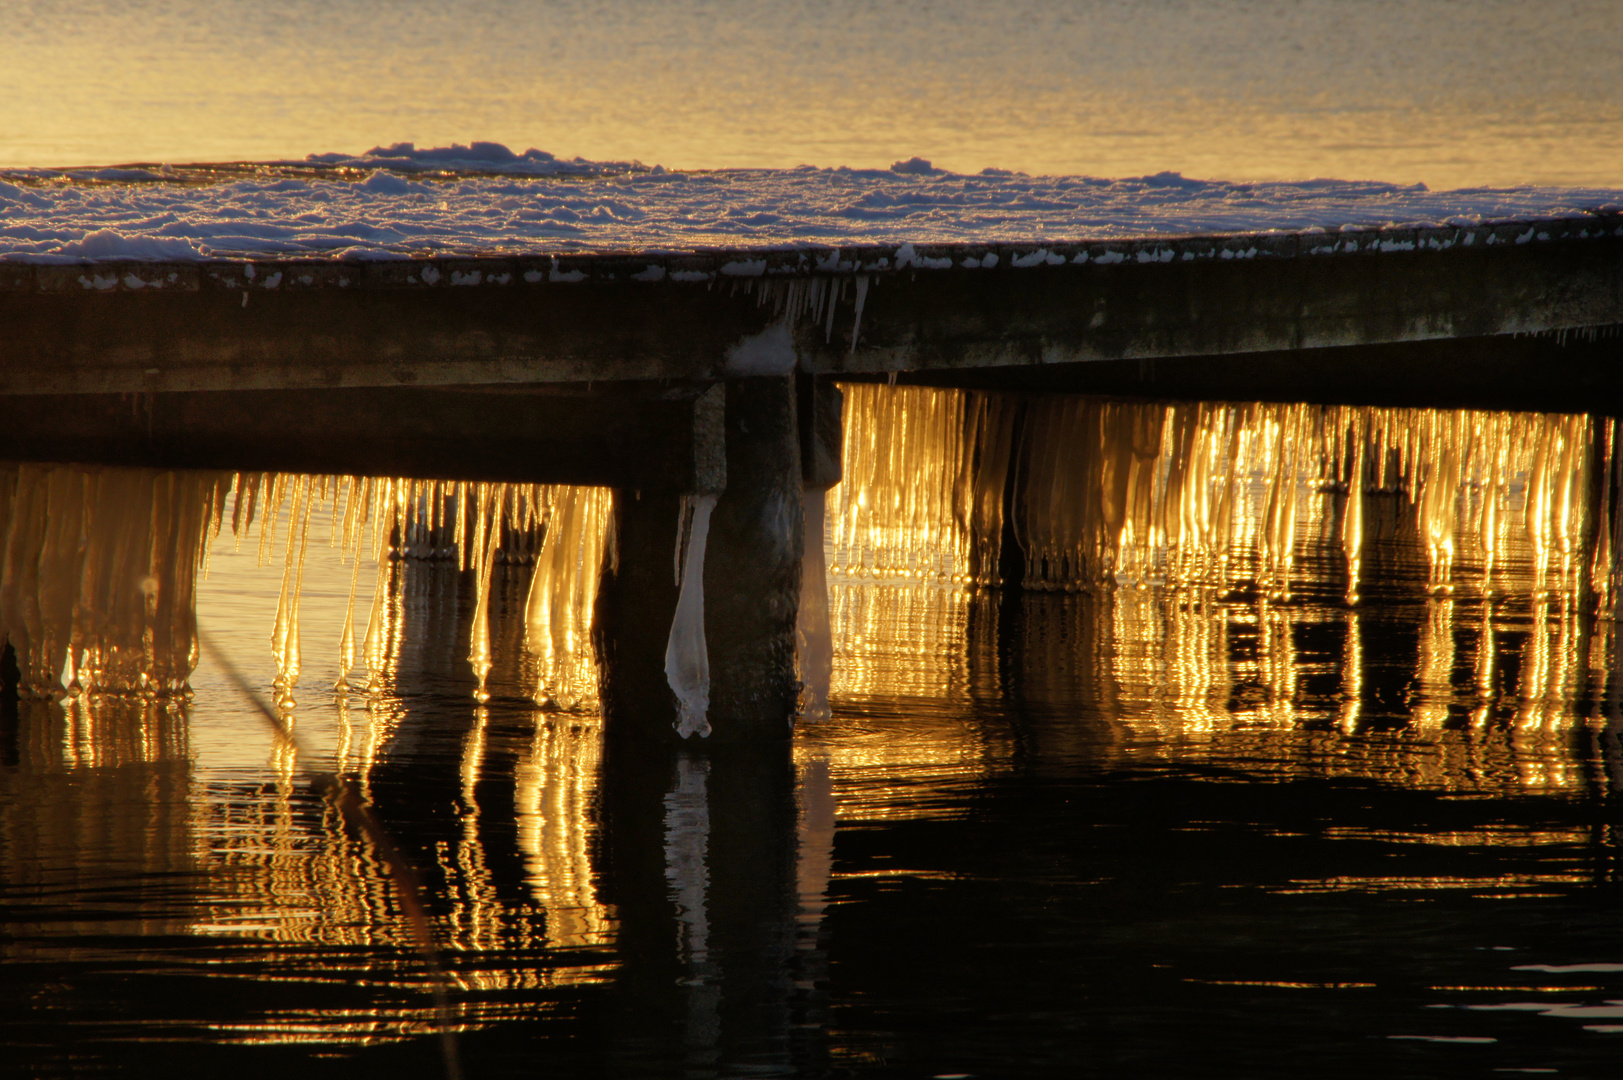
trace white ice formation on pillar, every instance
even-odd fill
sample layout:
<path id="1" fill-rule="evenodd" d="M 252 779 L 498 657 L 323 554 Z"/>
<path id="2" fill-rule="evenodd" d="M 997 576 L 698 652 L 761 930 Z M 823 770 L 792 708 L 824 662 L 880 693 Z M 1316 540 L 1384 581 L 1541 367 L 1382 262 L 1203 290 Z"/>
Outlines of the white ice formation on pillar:
<path id="1" fill-rule="evenodd" d="M 827 719 L 830 714 L 829 697 L 833 666 L 833 649 L 825 558 L 825 491 L 808 487 L 803 496 L 804 520 L 804 541 L 802 561 L 802 578 L 796 629 L 797 662 L 802 689 L 801 718 L 812 721 Z"/>
<path id="2" fill-rule="evenodd" d="M 710 675 L 704 625 L 704 576 L 705 554 L 710 518 L 716 503 L 716 495 L 702 495 L 683 499 L 677 534 L 679 595 L 668 640 L 664 668 L 668 683 L 678 702 L 677 732 L 684 740 L 695 734 L 705 738 L 712 732 L 708 717 Z"/>

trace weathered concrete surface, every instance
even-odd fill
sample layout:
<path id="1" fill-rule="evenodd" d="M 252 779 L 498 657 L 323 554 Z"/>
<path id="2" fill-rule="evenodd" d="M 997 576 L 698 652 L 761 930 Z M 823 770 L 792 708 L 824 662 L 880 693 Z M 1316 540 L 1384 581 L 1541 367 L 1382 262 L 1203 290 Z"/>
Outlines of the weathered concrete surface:
<path id="1" fill-rule="evenodd" d="M 792 376 L 735 379 L 727 384 L 727 486 L 712 515 L 705 571 L 705 621 L 712 680 L 710 710 L 713 741 L 787 740 L 799 693 L 794 654 L 803 547 L 802 473 L 795 380 Z"/>
<path id="2" fill-rule="evenodd" d="M 805 488 L 817 490 L 827 490 L 840 482 L 843 475 L 843 392 L 829 377 L 802 375 L 797 376 L 798 415 L 802 477 Z"/>
<path id="3" fill-rule="evenodd" d="M 1623 327 L 1609 327 L 1597 333 L 1486 337 L 1321 349 L 1312 353 L 1274 352 L 1211 357 L 1169 358 L 905 373 L 898 382 L 1008 392 L 1071 393 L 1154 399 L 1302 402 L 1318 404 L 1577 412 L 1623 415 Z"/>
<path id="4" fill-rule="evenodd" d="M 1462 228 L 1373 230 L 1354 233 L 1209 237 L 1053 245 L 950 245 L 918 247 L 901 266 L 894 247 L 539 259 L 449 259 L 370 263 L 294 261 L 46 266 L 0 263 L 0 393 L 122 392 L 723 378 L 728 347 L 792 315 L 802 370 L 827 374 L 931 370 L 1300 350 L 1623 324 L 1623 217 L 1593 217 Z"/>
<path id="5" fill-rule="evenodd" d="M 613 501 L 612 523 L 595 605 L 592 632 L 599 669 L 599 687 L 605 721 L 605 734 L 611 744 L 628 739 L 644 746 L 665 746 L 678 742 L 675 732 L 676 704 L 663 670 L 665 651 L 679 595 L 674 561 L 681 501 L 676 496 L 644 495 L 618 488 Z"/>
<path id="6" fill-rule="evenodd" d="M 591 389 L 581 386 L 221 391 L 116 395 L 0 395 L 0 459 L 236 470 L 412 476 L 416 478 L 561 483 L 615 487 L 657 493 L 718 493 L 726 487 L 723 388 L 676 384 L 617 384 Z"/>
<path id="7" fill-rule="evenodd" d="M 820 340 L 814 329 L 803 327 L 798 339 L 805 363 L 818 372 L 946 371 L 1129 359 L 1154 359 L 1313 350 L 1598 326 L 1623 322 L 1623 242 L 1604 240 L 1534 246 L 1509 243 L 1443 251 L 1413 251 L 1074 267 L 1041 267 L 999 275 L 969 272 L 944 278 L 900 276 L 874 279 L 865 298 L 858 348 Z M 1322 353 L 1301 361 L 1322 364 Z"/>
<path id="8" fill-rule="evenodd" d="M 318 289 L 265 292 L 227 291 L 0 293 L 0 393 L 94 393 L 278 389 L 717 379 L 728 346 L 767 325 L 772 314 L 750 297 L 695 289 L 592 285 L 442 289 L 382 286 L 364 290 Z"/>

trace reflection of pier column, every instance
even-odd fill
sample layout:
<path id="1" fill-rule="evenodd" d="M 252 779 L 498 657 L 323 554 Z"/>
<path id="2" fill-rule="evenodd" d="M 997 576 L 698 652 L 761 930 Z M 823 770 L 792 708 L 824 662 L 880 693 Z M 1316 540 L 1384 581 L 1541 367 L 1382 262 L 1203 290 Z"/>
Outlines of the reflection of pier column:
<path id="1" fill-rule="evenodd" d="M 616 1005 L 611 1037 L 613 1071 L 633 1075 L 754 1072 L 776 1074 L 789 1071 L 799 882 L 793 770 L 786 744 L 704 745 L 704 751 L 669 751 L 633 746 L 623 739 L 609 742 L 603 782 L 603 893 L 618 915 Z"/>
<path id="2" fill-rule="evenodd" d="M 676 905 L 676 953 L 686 972 L 680 982 L 686 1007 L 682 1025 L 683 1062 L 689 1067 L 715 1067 L 719 1030 L 720 979 L 709 958 L 709 908 L 710 876 L 707 858 L 711 826 L 708 792 L 710 761 L 705 757 L 682 755 L 676 762 L 676 787 L 665 796 L 665 876 Z"/>

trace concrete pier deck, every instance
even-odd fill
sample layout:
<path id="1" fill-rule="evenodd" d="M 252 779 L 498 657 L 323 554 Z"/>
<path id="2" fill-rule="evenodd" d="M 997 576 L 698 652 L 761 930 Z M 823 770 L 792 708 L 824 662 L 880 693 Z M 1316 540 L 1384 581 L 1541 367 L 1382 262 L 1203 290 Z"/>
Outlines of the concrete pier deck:
<path id="1" fill-rule="evenodd" d="M 1269 353 L 1582 329 L 1623 324 L 1623 215 L 1594 216 L 1466 227 L 1204 237 L 1071 244 L 902 246 L 352 262 L 284 260 L 174 263 L 0 264 L 0 395 L 608 382 L 652 379 L 707 384 L 726 377 L 736 347 L 778 323 L 789 328 L 799 371 L 832 376 Z"/>

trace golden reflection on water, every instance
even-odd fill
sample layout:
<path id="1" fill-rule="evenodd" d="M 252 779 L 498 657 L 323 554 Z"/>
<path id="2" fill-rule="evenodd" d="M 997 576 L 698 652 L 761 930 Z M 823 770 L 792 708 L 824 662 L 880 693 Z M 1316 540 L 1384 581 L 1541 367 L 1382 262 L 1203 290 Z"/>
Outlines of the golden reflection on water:
<path id="1" fill-rule="evenodd" d="M 295 745 L 272 739 L 205 661 L 187 688 L 197 657 L 196 621 L 239 656 L 271 662 L 266 688 L 324 766 L 353 777 L 370 800 L 376 773 L 414 733 L 409 680 L 423 658 L 412 650 L 426 628 L 412 583 L 433 574 L 435 556 L 471 550 L 475 634 L 459 670 L 486 677 L 504 652 L 502 680 L 533 699 L 592 700 L 568 681 L 579 677 L 607 503 L 607 492 L 344 477 L 192 474 L 20 465 L 0 470 L 5 568 L 0 616 L 24 664 L 24 696 L 17 768 L 5 771 L 6 798 L 0 800 L 0 877 L 9 892 L 42 904 L 40 921 L 9 918 L 5 957 L 92 958 L 78 935 L 203 936 L 233 943 L 217 974 L 373 986 L 391 1001 L 382 1010 L 273 1010 L 246 1023 L 211 1026 L 218 1041 L 371 1043 L 431 1032 L 438 1022 L 388 873 L 367 841 L 350 833 L 332 802 L 311 798 Z M 531 713 L 511 795 L 492 806 L 477 786 L 486 773 L 488 709 L 477 706 L 460 749 L 457 840 L 429 853 L 442 878 L 440 934 L 448 949 L 490 957 L 458 966 L 452 979 L 475 996 L 457 1008 L 463 1028 L 540 1005 L 535 992 L 607 976 L 601 958 L 541 965 L 504 958 L 543 949 L 588 950 L 606 945 L 611 914 L 597 898 L 586 845 L 596 785 L 600 723 L 592 713 Z M 114 882 L 185 882 L 119 920 L 101 909 L 90 921 L 63 921 L 50 910 L 51 896 L 104 889 Z M 517 824 L 526 900 L 499 897 L 488 867 L 484 824 L 492 815 Z M 525 569 L 512 560 L 540 555 L 529 576 L 552 603 L 503 594 L 500 612 L 491 606 L 498 561 L 504 583 Z M 334 689 L 328 699 L 295 700 L 295 688 L 313 669 Z M 205 565 L 271 595 L 251 604 L 236 583 L 198 581 Z M 555 518 L 554 542 L 532 554 L 524 538 Z M 363 969 L 316 958 L 366 950 Z M 325 647 L 312 654 L 303 639 L 313 624 Z M 524 644 L 543 638 L 539 659 Z M 286 974 L 266 976 L 261 961 Z"/>
<path id="2" fill-rule="evenodd" d="M 1026 768 L 1060 769 L 1079 761 L 1131 771 L 1213 766 L 1258 779 L 1356 778 L 1463 797 L 1607 790 L 1622 781 L 1615 623 L 1616 429 L 1581 416 L 1253 405 L 1167 405 L 861 385 L 846 388 L 845 480 L 826 500 L 834 718 L 802 729 L 798 951 L 810 950 L 832 880 L 912 872 L 838 868 L 831 855 L 835 825 L 967 814 L 965 792 Z M 97 956 L 83 935 L 203 936 L 230 941 L 297 982 L 362 981 L 380 994 L 376 1009 L 278 1009 L 213 1030 L 223 1040 L 364 1043 L 412 1037 L 435 1024 L 396 898 L 374 852 L 304 787 L 300 761 L 230 706 L 206 660 L 183 693 L 195 659 L 192 615 L 275 673 L 265 680 L 314 755 L 379 799 L 384 772 L 404 761 L 447 758 L 456 826 L 426 852 L 438 929 L 465 992 L 455 1023 L 466 1028 L 545 1010 L 544 990 L 610 979 L 618 914 L 602 897 L 594 859 L 602 734 L 586 643 L 609 506 L 607 492 L 359 478 L 198 475 L 11 465 L 1 473 L 7 557 L 0 607 L 34 692 L 0 807 L 0 881 L 39 898 L 96 886 L 108 876 L 194 883 L 92 919 L 12 918 L 0 956 Z M 1289 882 L 1284 893 L 1467 890 L 1503 898 L 1588 880 L 1588 869 L 1545 869 L 1488 876 L 1338 874 Z M 1327 839 L 1452 848 L 1581 846 L 1577 828 L 1402 830 L 1351 824 L 1331 827 Z M 420 680 L 427 669 L 531 702 L 499 697 L 424 713 Z M 1026 591 L 992 590 L 1008 542 L 1021 546 Z M 101 606 L 133 569 L 158 583 Z M 499 866 L 517 859 L 523 892 L 502 891 Z M 347 950 L 369 950 L 360 969 L 331 959 Z M 332 698 L 293 691 L 318 677 Z M 262 583 L 257 612 L 239 582 Z M 672 888 L 708 881 L 700 866 Z"/>

